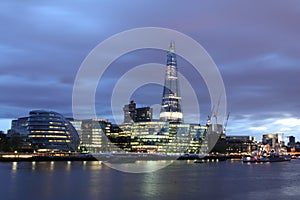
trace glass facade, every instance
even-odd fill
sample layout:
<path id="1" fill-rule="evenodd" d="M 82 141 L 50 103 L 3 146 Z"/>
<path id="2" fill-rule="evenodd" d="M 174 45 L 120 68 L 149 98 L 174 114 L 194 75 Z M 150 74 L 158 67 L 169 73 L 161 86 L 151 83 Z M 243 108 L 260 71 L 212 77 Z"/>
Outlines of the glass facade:
<path id="1" fill-rule="evenodd" d="M 107 120 L 99 119 L 91 119 L 87 120 L 82 120 L 81 123 L 81 145 L 87 148 L 89 152 L 96 153 L 103 152 L 107 152 L 109 151 L 109 147 L 108 140 L 106 136 L 106 135 L 110 135 L 111 125 Z"/>
<path id="2" fill-rule="evenodd" d="M 27 128 L 28 124 L 28 117 L 21 117 L 23 118 L 19 118 L 15 120 L 12 120 L 11 125 L 11 130 L 12 134 L 18 134 L 22 136 L 28 136 L 29 133 Z"/>
<path id="3" fill-rule="evenodd" d="M 162 103 L 160 115 L 160 119 L 164 121 L 177 122 L 182 122 L 183 120 L 183 116 L 181 106 L 181 99 L 179 91 L 177 68 L 177 61 L 175 51 L 175 46 L 173 42 L 171 42 L 170 47 L 170 49 L 167 55 L 167 66 L 166 70 L 164 87 L 163 92 Z"/>
<path id="4" fill-rule="evenodd" d="M 147 122 L 139 122 L 130 124 L 126 124 L 120 125 L 121 132 L 115 133 L 114 137 L 115 139 L 110 141 L 116 142 L 116 144 L 124 150 L 134 152 L 162 153 L 204 153 L 199 151 L 207 148 L 207 143 L 205 139 L 206 137 L 207 127 L 196 124 L 189 124 L 177 123 L 158 121 L 151 121 Z M 117 143 L 119 137 L 126 137 L 128 140 L 123 140 L 123 144 Z"/>
<path id="5" fill-rule="evenodd" d="M 34 110 L 29 113 L 28 123 L 29 139 L 32 145 L 35 150 L 41 150 L 41 149 L 45 150 L 54 151 L 54 150 L 59 151 L 77 151 L 79 143 L 79 137 L 75 129 L 69 121 L 64 118 L 61 114 L 54 112 L 50 111 Z"/>

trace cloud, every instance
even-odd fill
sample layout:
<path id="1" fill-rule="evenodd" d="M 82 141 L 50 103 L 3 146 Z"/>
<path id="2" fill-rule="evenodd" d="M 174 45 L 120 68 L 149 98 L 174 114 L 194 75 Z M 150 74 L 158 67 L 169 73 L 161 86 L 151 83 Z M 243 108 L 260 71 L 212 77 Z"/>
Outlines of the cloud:
<path id="1" fill-rule="evenodd" d="M 243 2 L 236 0 L 230 0 L 225 2 L 215 1 L 194 1 L 189 4 L 183 2 L 159 1 L 150 2 L 132 1 L 130 3 L 121 1 L 108 2 L 96 1 L 83 2 L 79 1 L 65 2 L 55 0 L 50 2 L 22 1 L 1 1 L 0 26 L 5 27 L 1 33 L 0 40 L 0 89 L 1 93 L 0 100 L 0 118 L 9 118 L 13 116 L 26 115 L 31 108 L 48 108 L 66 114 L 71 115 L 72 86 L 78 69 L 83 60 L 96 45 L 112 35 L 131 28 L 150 26 L 157 26 L 175 29 L 190 36 L 204 46 L 219 68 L 224 80 L 228 101 L 228 109 L 231 113 L 227 129 L 227 134 L 259 134 L 263 132 L 284 131 L 291 133 L 298 133 L 300 105 L 299 101 L 300 47 L 297 43 L 300 31 L 299 21 L 300 17 L 299 7 L 300 3 L 296 1 L 280 2 L 259 1 Z M 109 95 L 118 78 L 133 66 L 150 62 L 165 63 L 165 52 L 156 51 L 143 51 L 125 55 L 113 64 L 106 73 L 105 79 L 97 89 L 96 99 L 98 116 L 108 118 L 110 113 L 110 104 Z M 206 116 L 210 114 L 210 101 L 207 89 L 202 79 L 193 72 L 185 61 L 179 58 L 179 71 L 192 82 L 192 86 L 197 89 L 197 97 L 201 103 L 200 108 L 202 121 L 206 121 Z M 151 104 L 151 97 L 156 100 L 161 95 L 157 88 L 148 88 L 145 104 Z M 142 95 L 136 92 L 136 97 L 142 101 Z M 265 131 L 258 127 L 266 127 Z"/>
<path id="2" fill-rule="evenodd" d="M 259 126 L 261 127 L 250 127 L 249 130 L 258 131 L 266 131 L 267 129 L 267 127 Z"/>
<path id="3" fill-rule="evenodd" d="M 288 130 L 288 132 L 292 131 L 292 129 L 287 127 L 280 128 L 280 131 L 283 132 L 287 132 Z"/>
<path id="4" fill-rule="evenodd" d="M 286 118 L 284 119 L 279 119 L 274 122 L 275 125 L 281 125 L 291 127 L 300 126 L 300 119 L 294 118 Z"/>

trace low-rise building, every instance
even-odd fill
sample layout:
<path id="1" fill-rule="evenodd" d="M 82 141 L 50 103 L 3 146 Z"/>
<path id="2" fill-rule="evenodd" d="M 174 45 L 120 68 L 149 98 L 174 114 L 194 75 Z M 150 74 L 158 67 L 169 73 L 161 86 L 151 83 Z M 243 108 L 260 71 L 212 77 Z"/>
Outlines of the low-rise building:
<path id="1" fill-rule="evenodd" d="M 258 145 L 255 138 L 252 136 L 226 136 L 226 152 L 230 154 L 234 154 L 239 153 L 237 154 L 245 153 L 249 154 L 254 151 L 257 150 L 258 146 Z"/>

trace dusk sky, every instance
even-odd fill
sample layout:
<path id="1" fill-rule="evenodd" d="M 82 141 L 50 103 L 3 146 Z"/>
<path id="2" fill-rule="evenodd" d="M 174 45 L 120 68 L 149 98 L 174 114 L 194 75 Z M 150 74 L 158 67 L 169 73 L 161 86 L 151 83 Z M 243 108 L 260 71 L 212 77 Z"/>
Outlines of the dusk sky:
<path id="1" fill-rule="evenodd" d="M 0 5 L 0 23 L 1 27 L 0 42 L 0 130 L 7 130 L 10 126 L 10 120 L 25 116 L 33 109 L 40 109 L 56 111 L 68 117 L 72 117 L 72 92 L 76 74 L 86 56 L 101 42 L 113 35 L 132 28 L 153 27 L 169 28 L 183 33 L 191 37 L 204 47 L 216 64 L 223 78 L 227 97 L 227 110 L 230 114 L 227 130 L 227 135 L 254 135 L 260 140 L 263 133 L 282 133 L 286 136 L 293 135 L 300 141 L 300 25 L 300 1 L 294 0 L 279 1 L 269 0 L 259 0 L 249 1 L 233 0 L 221 1 L 217 0 L 203 1 L 150 1 L 41 1 L 1 0 Z M 107 81 L 105 85 L 97 89 L 96 102 L 97 113 L 100 118 L 110 119 L 109 98 L 105 94 L 113 88 L 112 84 L 130 68 L 141 64 L 154 62 L 164 64 L 166 60 L 166 53 L 162 51 L 146 50 L 131 53 L 122 57 L 112 64 L 107 73 Z M 203 81 L 192 77 L 193 72 L 185 71 L 187 63 L 179 57 L 178 62 L 179 71 L 196 84 L 202 92 L 197 93 L 200 103 L 201 118 L 199 123 L 205 123 L 206 117 L 210 113 L 209 97 Z M 162 94 L 161 88 L 153 86 L 148 88 L 146 99 L 160 99 Z M 142 100 L 137 91 L 136 100 L 141 106 L 155 103 Z M 141 93 L 148 87 L 140 88 Z M 166 48 L 172 39 L 166 42 Z"/>

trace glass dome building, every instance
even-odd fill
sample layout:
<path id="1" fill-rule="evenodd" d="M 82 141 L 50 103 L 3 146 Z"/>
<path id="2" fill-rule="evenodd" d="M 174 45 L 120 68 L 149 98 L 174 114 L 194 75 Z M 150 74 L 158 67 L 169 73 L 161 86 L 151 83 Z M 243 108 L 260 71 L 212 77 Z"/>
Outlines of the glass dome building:
<path id="1" fill-rule="evenodd" d="M 35 150 L 42 150 L 40 149 L 52 151 L 54 150 L 57 151 L 77 151 L 80 139 L 75 129 L 70 122 L 66 119 L 60 114 L 56 112 L 50 111 L 34 110 L 29 112 L 28 124 L 29 140 Z"/>

